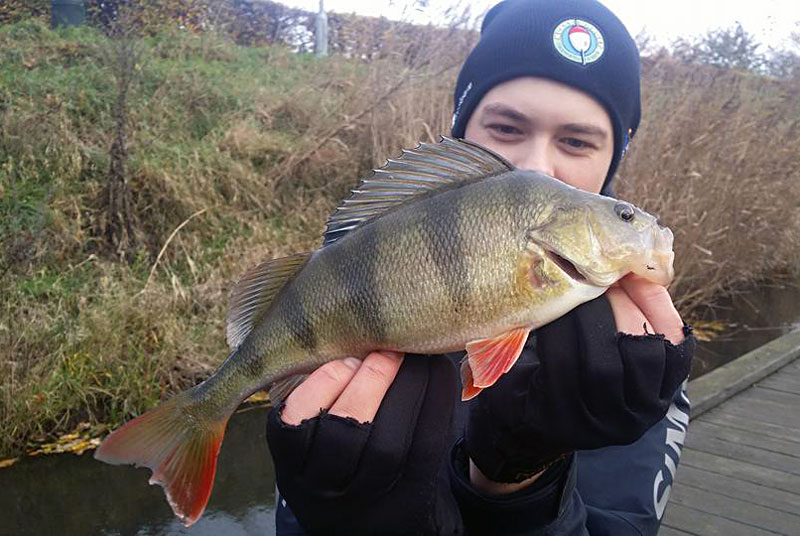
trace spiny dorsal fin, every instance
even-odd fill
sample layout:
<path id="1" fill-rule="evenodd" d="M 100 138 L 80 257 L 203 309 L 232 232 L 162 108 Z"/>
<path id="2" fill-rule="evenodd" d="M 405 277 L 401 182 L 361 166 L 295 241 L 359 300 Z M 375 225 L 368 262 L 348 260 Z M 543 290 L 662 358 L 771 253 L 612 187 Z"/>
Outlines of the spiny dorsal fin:
<path id="1" fill-rule="evenodd" d="M 404 150 L 397 160 L 390 159 L 382 168 L 375 170 L 373 176 L 364 180 L 337 209 L 328 221 L 323 245 L 333 243 L 351 230 L 399 205 L 434 192 L 488 177 L 515 169 L 512 165 L 500 156 L 474 143 L 443 137 L 438 144 L 421 144 L 414 149 Z"/>
<path id="2" fill-rule="evenodd" d="M 264 262 L 248 270 L 232 290 L 229 302 L 229 311 L 227 319 L 227 341 L 231 350 L 236 349 L 250 332 L 261 316 L 269 306 L 276 294 L 302 267 L 312 253 L 306 252 Z"/>

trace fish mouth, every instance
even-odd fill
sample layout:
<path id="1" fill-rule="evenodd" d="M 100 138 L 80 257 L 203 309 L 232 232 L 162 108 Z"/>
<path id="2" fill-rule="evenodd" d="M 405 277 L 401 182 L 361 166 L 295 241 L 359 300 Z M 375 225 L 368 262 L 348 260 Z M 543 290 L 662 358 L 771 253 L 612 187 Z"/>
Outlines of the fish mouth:
<path id="1" fill-rule="evenodd" d="M 636 267 L 633 272 L 652 282 L 666 287 L 670 284 L 674 277 L 674 269 L 673 265 L 674 257 L 674 252 L 671 250 L 667 251 L 654 252 L 648 262 L 642 264 Z"/>
<path id="2" fill-rule="evenodd" d="M 576 281 L 582 283 L 588 283 L 587 279 L 577 268 L 573 262 L 552 250 L 543 246 L 542 247 L 546 256 L 562 270 L 567 276 Z"/>

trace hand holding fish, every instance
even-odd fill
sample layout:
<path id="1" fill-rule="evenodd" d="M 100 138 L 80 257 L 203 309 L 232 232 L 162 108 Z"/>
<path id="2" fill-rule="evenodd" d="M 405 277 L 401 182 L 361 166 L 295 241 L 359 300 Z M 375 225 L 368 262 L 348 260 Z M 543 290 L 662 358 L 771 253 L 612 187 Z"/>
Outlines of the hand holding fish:
<path id="1" fill-rule="evenodd" d="M 274 408 L 268 417 L 267 436 L 275 465 L 278 489 L 307 533 L 327 535 L 453 533 L 460 523 L 458 511 L 452 500 L 447 479 L 439 477 L 451 444 L 452 417 L 459 389 L 457 368 L 451 360 L 441 357 L 410 355 L 401 360 L 394 356 L 371 353 L 348 383 L 347 372 L 329 382 L 323 379 L 315 380 L 316 372 L 287 399 L 285 407 Z M 328 412 L 321 412 L 318 405 L 313 415 L 296 424 L 286 423 L 295 420 L 286 414 L 295 393 L 311 397 L 320 395 L 303 389 L 322 384 L 332 399 L 337 390 L 354 388 L 358 393 L 351 401 L 357 400 L 366 407 L 375 407 L 378 411 L 370 417 L 356 407 L 351 411 L 359 416 L 337 414 L 335 408 L 345 395 L 341 395 Z M 380 377 L 375 382 L 387 387 L 375 388 L 367 377 L 377 373 Z M 385 383 L 383 371 L 396 376 L 391 385 Z"/>
<path id="2" fill-rule="evenodd" d="M 661 333 L 674 344 L 678 344 L 684 339 L 683 328 L 683 322 L 672 301 L 667 289 L 663 286 L 649 281 L 635 274 L 628 274 L 606 292 L 612 307 L 618 332 L 637 335 L 644 334 L 645 328 L 648 333 Z"/>
<path id="3" fill-rule="evenodd" d="M 361 423 L 372 422 L 385 395 L 393 381 L 403 361 L 403 354 L 385 351 L 370 353 L 363 362 L 353 357 L 330 362 L 316 370 L 287 397 L 281 416 L 283 422 L 290 425 L 300 425 L 302 421 L 318 416 L 322 408 L 330 414 L 353 419 Z"/>
<path id="4" fill-rule="evenodd" d="M 619 332 L 614 319 L 624 315 L 634 328 L 639 320 L 654 304 L 643 304 L 643 310 L 619 287 L 594 300 L 581 305 L 566 315 L 535 331 L 516 367 L 472 403 L 465 444 L 466 452 L 473 463 L 470 474 L 473 484 L 490 493 L 509 493 L 531 484 L 548 465 L 571 451 L 632 443 L 664 416 L 675 392 L 688 375 L 696 342 L 688 328 L 682 328 L 680 343 L 674 344 L 661 334 L 644 334 L 641 322 L 633 335 Z M 659 327 L 674 315 L 664 314 L 651 322 Z M 644 289 L 653 293 L 656 306 L 665 294 L 652 289 Z"/>

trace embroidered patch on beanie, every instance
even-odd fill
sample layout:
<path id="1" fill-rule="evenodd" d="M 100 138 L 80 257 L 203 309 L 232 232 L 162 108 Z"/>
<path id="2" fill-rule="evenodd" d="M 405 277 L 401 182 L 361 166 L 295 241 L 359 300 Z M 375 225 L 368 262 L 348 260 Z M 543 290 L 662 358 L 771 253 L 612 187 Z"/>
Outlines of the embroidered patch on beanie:
<path id="1" fill-rule="evenodd" d="M 553 44 L 560 55 L 574 62 L 584 65 L 597 61 L 602 55 L 605 49 L 605 41 L 602 34 L 598 28 L 587 21 L 575 18 L 570 18 L 558 24 L 553 33 Z"/>

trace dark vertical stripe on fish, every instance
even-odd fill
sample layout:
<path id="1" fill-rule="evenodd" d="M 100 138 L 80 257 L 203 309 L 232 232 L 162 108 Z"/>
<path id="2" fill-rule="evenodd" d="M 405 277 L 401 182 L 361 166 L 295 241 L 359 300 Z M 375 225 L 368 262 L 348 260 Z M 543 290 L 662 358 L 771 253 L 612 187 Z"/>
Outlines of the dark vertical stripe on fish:
<path id="1" fill-rule="evenodd" d="M 440 282 L 444 285 L 446 293 L 457 312 L 464 312 L 470 303 L 470 282 L 468 269 L 464 252 L 463 238 L 461 234 L 461 222 L 465 197 L 464 189 L 456 189 L 449 194 L 448 202 L 449 206 L 447 210 L 441 210 L 440 203 L 430 202 L 425 204 L 426 216 L 423 234 L 428 253 L 437 270 Z"/>
<path id="2" fill-rule="evenodd" d="M 499 191 L 503 201 L 500 204 L 505 213 L 504 221 L 512 222 L 520 216 L 515 214 L 516 208 L 520 206 L 519 196 L 521 195 L 518 181 L 507 180 L 505 181 L 499 181 L 500 186 Z M 521 240 L 527 240 L 526 235 L 520 235 Z M 525 247 L 524 242 L 520 244 L 520 251 Z"/>
<path id="3" fill-rule="evenodd" d="M 293 285 L 289 285 L 283 290 L 284 294 L 283 298 L 285 303 L 284 309 L 285 321 L 293 336 L 301 347 L 311 353 L 317 346 L 317 338 L 312 325 L 311 319 L 307 313 L 301 296 Z"/>
<path id="4" fill-rule="evenodd" d="M 520 194 L 517 181 L 508 180 L 504 181 L 498 181 L 500 186 L 500 191 L 502 192 L 503 202 L 500 207 L 505 207 L 509 214 L 512 212 L 514 207 L 519 206 L 519 201 L 516 197 Z"/>
<path id="5" fill-rule="evenodd" d="M 351 312 L 365 331 L 364 336 L 373 337 L 376 342 L 384 341 L 386 334 L 385 319 L 382 312 L 377 277 L 380 237 L 379 232 L 380 222 L 374 222 L 365 226 L 360 230 L 361 236 L 358 246 L 358 255 L 352 255 L 349 269 L 341 275 L 349 296 L 348 302 Z"/>

